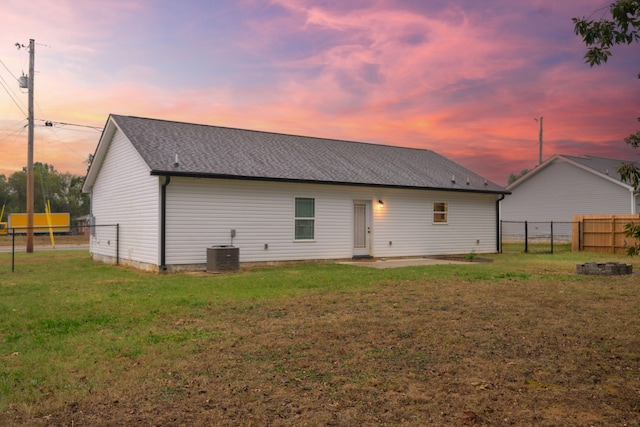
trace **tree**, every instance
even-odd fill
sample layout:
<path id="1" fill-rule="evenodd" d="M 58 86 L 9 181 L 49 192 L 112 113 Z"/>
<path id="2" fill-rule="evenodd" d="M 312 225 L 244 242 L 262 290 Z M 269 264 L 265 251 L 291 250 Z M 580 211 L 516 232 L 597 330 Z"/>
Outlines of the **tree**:
<path id="1" fill-rule="evenodd" d="M 640 0 L 617 0 L 608 7 L 612 19 L 601 18 L 597 21 L 586 18 L 573 18 L 575 33 L 581 36 L 587 47 L 587 52 L 584 57 L 586 62 L 591 66 L 604 64 L 612 54 L 611 49 L 614 45 L 629 44 L 640 41 Z M 623 180 L 631 183 L 637 192 L 640 187 L 640 168 L 634 164 L 622 164 L 617 170 Z M 636 244 L 628 248 L 627 253 L 631 256 L 640 254 L 640 226 L 630 222 L 625 228 L 626 237 L 636 238 Z M 640 146 L 640 131 L 625 138 L 625 142 L 636 149 Z"/>
<path id="2" fill-rule="evenodd" d="M 35 162 L 34 167 L 34 212 L 45 212 L 44 207 L 48 200 L 51 204 L 52 212 L 69 212 L 72 219 L 85 215 L 89 213 L 89 194 L 82 194 L 83 177 L 75 176 L 68 173 L 59 174 L 52 165 Z M 0 209 L 6 202 L 5 219 L 11 213 L 20 213 L 25 211 L 26 203 L 26 167 L 21 171 L 15 172 L 7 179 L 0 174 Z"/>
<path id="3" fill-rule="evenodd" d="M 1 174 L 0 175 L 0 214 L 3 210 L 3 207 L 5 207 L 7 202 L 7 180 L 5 175 Z M 4 222 L 4 215 L 0 217 L 0 222 Z"/>
<path id="4" fill-rule="evenodd" d="M 511 173 L 508 179 L 508 185 L 510 185 L 528 173 L 529 171 L 528 169 L 524 169 L 518 174 Z"/>

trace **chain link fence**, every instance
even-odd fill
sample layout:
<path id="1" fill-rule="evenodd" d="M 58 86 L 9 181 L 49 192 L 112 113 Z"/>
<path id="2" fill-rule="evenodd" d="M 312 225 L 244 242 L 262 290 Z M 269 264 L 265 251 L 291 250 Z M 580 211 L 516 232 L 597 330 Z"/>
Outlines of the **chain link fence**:
<path id="1" fill-rule="evenodd" d="M 571 244 L 573 222 L 555 222 L 551 221 L 545 222 L 515 221 L 501 221 L 500 226 L 500 244 L 501 252 L 506 253 L 553 253 L 558 245 L 562 245 Z"/>
<path id="2" fill-rule="evenodd" d="M 33 254 L 44 255 L 52 251 L 77 250 L 84 250 L 89 251 L 91 239 L 97 237 L 110 239 L 112 243 L 110 256 L 119 261 L 119 225 L 84 225 L 83 226 L 73 227 L 67 232 L 52 232 L 49 227 L 36 227 L 30 228 L 33 232 L 31 242 L 29 242 L 29 228 L 24 227 L 13 229 L 8 229 L 0 234 L 0 274 L 17 271 L 20 267 L 34 262 Z"/>

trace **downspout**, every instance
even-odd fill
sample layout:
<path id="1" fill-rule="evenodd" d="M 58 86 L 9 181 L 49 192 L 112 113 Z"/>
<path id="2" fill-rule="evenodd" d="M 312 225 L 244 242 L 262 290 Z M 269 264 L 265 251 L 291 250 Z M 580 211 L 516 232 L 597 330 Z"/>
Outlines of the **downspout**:
<path id="1" fill-rule="evenodd" d="M 166 189 L 169 184 L 171 179 L 169 175 L 167 175 L 163 184 L 161 188 L 161 220 L 160 241 L 161 249 L 160 260 L 161 266 L 160 264 L 161 271 L 167 271 L 166 260 Z"/>
<path id="2" fill-rule="evenodd" d="M 496 249 L 497 253 L 501 253 L 501 240 L 500 219 L 500 202 L 505 199 L 505 194 L 502 194 L 500 198 L 496 201 L 496 238 L 497 236 L 496 243 Z"/>

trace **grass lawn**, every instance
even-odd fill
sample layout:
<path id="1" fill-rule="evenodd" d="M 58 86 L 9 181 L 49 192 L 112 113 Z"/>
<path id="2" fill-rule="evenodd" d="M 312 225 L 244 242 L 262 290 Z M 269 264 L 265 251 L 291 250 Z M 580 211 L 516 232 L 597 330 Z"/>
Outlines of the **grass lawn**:
<path id="1" fill-rule="evenodd" d="M 426 426 L 475 425 L 599 426 L 640 424 L 640 285 L 639 276 L 599 277 L 575 275 L 575 264 L 590 261 L 616 261 L 634 264 L 634 271 L 640 270 L 639 258 L 556 250 L 556 254 L 506 254 L 489 256 L 494 262 L 383 269 L 325 263 L 307 263 L 243 270 L 239 273 L 214 275 L 201 273 L 159 275 L 94 263 L 85 251 L 54 251 L 19 255 L 17 272 L 0 274 L 0 425 L 186 425 L 255 426 L 323 425 L 346 426 Z"/>

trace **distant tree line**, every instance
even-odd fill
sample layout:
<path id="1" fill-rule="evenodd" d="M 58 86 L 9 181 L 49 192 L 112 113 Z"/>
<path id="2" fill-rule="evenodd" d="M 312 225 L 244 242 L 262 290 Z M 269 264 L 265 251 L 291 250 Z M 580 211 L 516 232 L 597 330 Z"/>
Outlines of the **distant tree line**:
<path id="1" fill-rule="evenodd" d="M 529 172 L 529 169 L 524 169 L 517 175 L 513 173 L 512 172 L 508 178 L 508 185 L 509 185 L 513 183 L 525 175 Z"/>
<path id="2" fill-rule="evenodd" d="M 35 162 L 34 167 L 34 213 L 45 213 L 45 205 L 49 200 L 52 213 L 69 212 L 72 222 L 78 217 L 88 214 L 90 209 L 89 194 L 82 194 L 83 177 L 73 175 L 69 173 L 61 173 L 55 170 L 54 166 L 45 163 Z M 5 206 L 4 217 L 0 220 L 7 221 L 9 213 L 26 213 L 26 195 L 27 191 L 26 176 L 26 167 L 21 171 L 15 172 L 8 177 L 0 174 L 0 210 Z"/>

